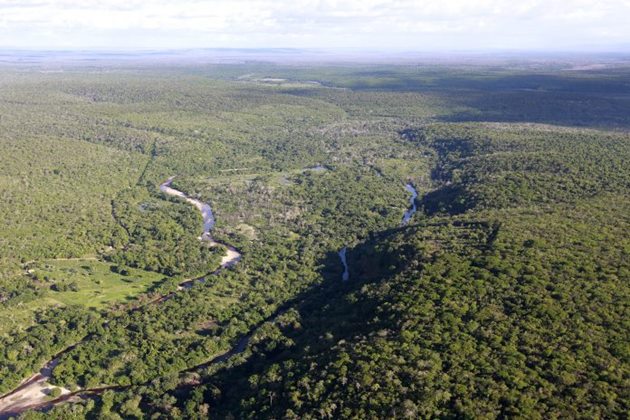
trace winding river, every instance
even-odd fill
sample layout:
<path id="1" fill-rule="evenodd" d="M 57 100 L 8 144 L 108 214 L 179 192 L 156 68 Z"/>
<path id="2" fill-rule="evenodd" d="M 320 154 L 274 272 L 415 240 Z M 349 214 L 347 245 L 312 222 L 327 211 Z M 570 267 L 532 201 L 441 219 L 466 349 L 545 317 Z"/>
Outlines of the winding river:
<path id="1" fill-rule="evenodd" d="M 168 195 L 184 199 L 184 200 L 193 205 L 201 212 L 203 219 L 203 229 L 202 238 L 209 235 L 215 224 L 214 216 L 210 205 L 189 197 L 182 192 L 171 187 L 174 177 L 173 175 L 164 182 L 164 183 L 160 185 L 160 191 Z"/>
<path id="2" fill-rule="evenodd" d="M 416 200 L 418 196 L 417 190 L 415 188 L 410 182 L 405 185 L 406 190 L 412 194 L 409 200 L 410 204 L 410 208 L 405 211 L 401 224 L 401 226 L 406 226 L 410 221 L 412 217 L 417 211 Z M 338 255 L 344 268 L 342 276 L 342 282 L 345 282 L 349 280 L 349 269 L 347 261 L 347 247 L 343 247 L 338 253 Z"/>
<path id="3" fill-rule="evenodd" d="M 410 182 L 405 185 L 406 190 L 411 193 L 410 202 L 410 207 L 404 214 L 401 224 L 403 226 L 407 225 L 417 210 L 416 201 L 418 194 L 415 188 Z"/>
<path id="4" fill-rule="evenodd" d="M 183 199 L 197 208 L 201 213 L 203 220 L 203 231 L 200 239 L 208 243 L 212 246 L 216 246 L 220 245 L 226 248 L 226 255 L 222 257 L 219 269 L 210 274 L 215 275 L 223 269 L 234 265 L 241 259 L 242 255 L 237 249 L 230 245 L 217 242 L 213 239 L 210 233 L 215 224 L 215 219 L 210 205 L 199 200 L 190 197 L 182 192 L 171 187 L 174 176 L 167 179 L 164 183 L 160 185 L 160 191 L 170 196 L 177 197 Z M 200 282 L 204 281 L 204 277 L 200 278 L 194 279 L 180 283 L 179 290 L 191 287 L 196 282 Z"/>
<path id="5" fill-rule="evenodd" d="M 60 388 L 61 393 L 59 397 L 50 399 L 49 395 L 54 386 L 49 383 L 53 370 L 58 363 L 60 356 L 73 349 L 73 345 L 57 355 L 42 368 L 40 372 L 28 378 L 12 391 L 0 397 L 0 419 L 5 419 L 19 414 L 30 409 L 44 410 L 67 401 L 73 401 L 91 395 L 99 394 L 108 389 L 123 389 L 123 386 L 107 386 L 99 388 L 78 390 L 73 392 L 64 388 Z M 188 196 L 183 192 L 171 187 L 174 177 L 170 177 L 160 185 L 160 190 L 167 195 L 180 198 L 195 206 L 202 213 L 203 223 L 203 230 L 200 240 L 208 242 L 212 246 L 224 246 L 227 250 L 226 254 L 221 261 L 220 268 L 211 274 L 216 274 L 222 270 L 235 264 L 241 259 L 242 255 L 237 249 L 229 245 L 216 242 L 212 237 L 210 233 L 215 224 L 215 219 L 210 205 Z M 234 347 L 199 367 L 222 362 L 234 355 L 244 351 L 251 337 L 251 333 L 238 340 Z M 417 192 L 411 183 L 407 183 L 404 188 L 411 193 L 410 207 L 405 213 L 401 224 L 406 226 L 417 209 L 416 204 Z M 347 247 L 343 247 L 338 253 L 344 268 L 341 281 L 345 282 L 349 280 L 349 269 L 346 256 Z M 205 277 L 185 281 L 179 284 L 178 290 L 188 289 L 196 282 L 204 281 Z M 166 296 L 153 302 L 159 303 L 169 296 Z M 278 311 L 274 316 L 278 316 L 282 311 Z"/>
<path id="6" fill-rule="evenodd" d="M 347 251 L 347 247 L 343 247 L 338 253 L 339 256 L 344 268 L 344 271 L 342 275 L 342 281 L 345 282 L 349 280 L 349 267 L 348 267 L 346 255 Z"/>
<path id="7" fill-rule="evenodd" d="M 0 398 L 0 420 L 10 418 L 30 409 L 44 410 L 67 401 L 74 401 L 89 395 L 99 394 L 108 389 L 123 389 L 123 386 L 107 386 L 91 389 L 82 389 L 75 391 L 54 386 L 49 382 L 52 372 L 59 362 L 61 356 L 74 348 L 76 344 L 60 352 L 37 373 L 26 379 L 16 388 Z M 233 246 L 216 242 L 212 237 L 210 233 L 216 223 L 210 205 L 188 196 L 184 193 L 171 187 L 174 177 L 170 177 L 160 186 L 160 190 L 167 195 L 180 198 L 195 206 L 201 213 L 203 220 L 203 230 L 200 240 L 208 242 L 210 246 L 224 246 L 227 250 L 226 255 L 222 258 L 219 269 L 209 275 L 218 274 L 223 269 L 233 266 L 241 259 L 242 254 Z M 241 338 L 232 349 L 216 357 L 206 364 L 218 363 L 226 360 L 230 357 L 245 350 L 251 334 Z M 206 276 L 199 278 L 185 281 L 179 284 L 177 290 L 179 291 L 189 288 L 196 282 L 204 281 Z M 49 396 L 53 388 L 59 388 L 61 392 L 60 396 L 54 399 Z M 174 294 L 170 294 L 152 302 L 158 304 Z"/>

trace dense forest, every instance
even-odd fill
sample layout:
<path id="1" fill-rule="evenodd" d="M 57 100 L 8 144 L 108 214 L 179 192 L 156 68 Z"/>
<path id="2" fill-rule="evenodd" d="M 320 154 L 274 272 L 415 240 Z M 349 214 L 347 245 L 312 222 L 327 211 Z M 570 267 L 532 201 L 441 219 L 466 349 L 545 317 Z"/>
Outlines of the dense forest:
<path id="1" fill-rule="evenodd" d="M 43 72 L 37 67 L 0 67 L 0 198 L 0 417 L 41 418 L 559 418 L 625 418 L 630 406 L 630 66 L 578 71 L 560 66 L 495 65 L 353 66 L 288 66 L 261 64 L 96 68 L 78 67 L 62 72 Z M 211 242 L 202 239 L 202 215 L 187 201 L 161 193 L 160 184 L 174 175 L 172 187 L 211 206 L 216 220 Z M 46 381 L 32 403 L 11 400 L 24 381 L 44 368 Z M 410 186 L 417 190 L 416 211 L 405 224 L 402 217 L 410 207 Z M 233 266 L 220 265 L 229 247 L 243 255 Z M 342 281 L 341 249 L 346 249 L 349 277 Z"/>

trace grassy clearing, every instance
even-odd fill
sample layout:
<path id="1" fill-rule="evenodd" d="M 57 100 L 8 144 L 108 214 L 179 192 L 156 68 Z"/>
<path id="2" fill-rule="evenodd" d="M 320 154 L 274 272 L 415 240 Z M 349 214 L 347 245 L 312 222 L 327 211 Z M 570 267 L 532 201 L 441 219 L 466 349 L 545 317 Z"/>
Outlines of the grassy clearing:
<path id="1" fill-rule="evenodd" d="M 30 301 L 26 301 L 13 306 L 0 309 L 0 334 L 31 325 L 34 320 L 34 316 L 37 311 L 57 306 L 79 305 L 96 310 L 102 309 L 113 304 L 133 300 L 139 295 L 148 291 L 150 287 L 161 282 L 165 278 L 162 274 L 125 267 L 123 274 L 114 272 L 116 265 L 95 260 L 91 258 L 83 259 L 67 259 L 49 260 L 29 264 L 29 274 L 44 292 L 43 296 Z"/>
<path id="2" fill-rule="evenodd" d="M 31 268 L 32 274 L 37 280 L 50 287 L 47 298 L 62 305 L 81 305 L 91 308 L 100 309 L 113 303 L 131 300 L 136 296 L 147 291 L 153 285 L 157 284 L 164 278 L 162 274 L 144 271 L 139 269 L 125 268 L 121 273 L 115 272 L 117 268 L 114 264 L 89 260 L 55 260 L 37 264 Z"/>

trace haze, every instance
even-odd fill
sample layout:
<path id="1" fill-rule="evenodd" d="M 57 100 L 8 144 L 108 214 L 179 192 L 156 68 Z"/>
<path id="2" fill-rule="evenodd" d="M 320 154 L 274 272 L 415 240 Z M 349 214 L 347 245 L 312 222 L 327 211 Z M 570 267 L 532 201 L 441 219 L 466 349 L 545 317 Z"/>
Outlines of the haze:
<path id="1" fill-rule="evenodd" d="M 258 0 L 183 0 L 176 2 L 161 0 L 93 0 L 71 1 L 30 0 L 22 1 L 0 1 L 0 47 L 23 49 L 88 49 L 233 48 L 289 47 L 312 48 L 370 48 L 388 50 L 442 51 L 446 50 L 473 51 L 489 49 L 556 51 L 627 51 L 630 38 L 630 2 L 622 0 L 526 0 L 518 2 L 502 0 L 444 0 L 439 2 L 419 0 L 347 0 L 343 1 L 302 0 L 280 1 Z"/>

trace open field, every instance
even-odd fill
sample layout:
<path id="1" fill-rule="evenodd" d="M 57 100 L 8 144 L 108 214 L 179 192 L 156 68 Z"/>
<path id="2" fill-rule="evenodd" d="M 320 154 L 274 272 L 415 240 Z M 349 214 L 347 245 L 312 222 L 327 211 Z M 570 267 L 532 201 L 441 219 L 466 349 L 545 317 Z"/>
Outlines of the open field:
<path id="1" fill-rule="evenodd" d="M 100 309 L 116 302 L 123 302 L 131 299 L 135 296 L 144 292 L 161 281 L 165 277 L 157 273 L 149 272 L 131 268 L 122 268 L 123 274 L 120 273 L 115 264 L 96 261 L 45 261 L 29 267 L 32 276 L 50 285 L 51 290 L 47 295 L 47 300 L 59 302 L 64 305 L 82 305 L 95 309 Z"/>
<path id="2" fill-rule="evenodd" d="M 50 307 L 61 307 L 69 305 L 77 305 L 92 309 L 100 310 L 117 303 L 126 303 L 133 300 L 135 296 L 146 292 L 163 280 L 164 276 L 158 273 L 148 272 L 131 268 L 125 268 L 125 275 L 112 271 L 118 266 L 114 264 L 88 259 L 76 260 L 46 260 L 28 265 L 29 277 L 38 283 L 38 288 L 44 292 L 37 299 L 21 304 L 14 308 L 0 310 L 0 333 L 8 333 L 21 325 L 28 325 L 33 318 L 36 311 L 40 311 Z"/>

